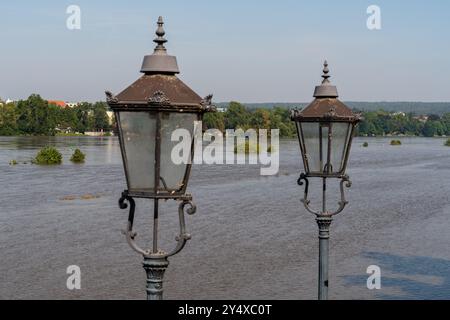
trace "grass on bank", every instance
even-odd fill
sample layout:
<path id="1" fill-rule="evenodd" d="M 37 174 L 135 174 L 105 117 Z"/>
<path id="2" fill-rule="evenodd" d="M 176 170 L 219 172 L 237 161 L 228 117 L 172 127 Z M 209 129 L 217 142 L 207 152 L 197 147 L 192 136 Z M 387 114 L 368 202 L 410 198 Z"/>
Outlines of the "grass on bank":
<path id="1" fill-rule="evenodd" d="M 80 133 L 67 133 L 59 132 L 55 134 L 55 136 L 60 137 L 74 137 L 85 136 L 84 134 Z"/>
<path id="2" fill-rule="evenodd" d="M 248 141 L 246 141 L 244 146 L 243 144 L 237 145 L 234 148 L 234 152 L 235 154 L 242 153 L 242 149 L 244 149 L 244 153 L 246 154 L 255 153 L 260 153 L 261 148 L 259 143 L 253 144 L 255 143 L 251 143 Z M 270 144 L 267 148 L 267 153 L 270 153 L 276 150 L 271 150 L 273 149 L 271 145 Z"/>

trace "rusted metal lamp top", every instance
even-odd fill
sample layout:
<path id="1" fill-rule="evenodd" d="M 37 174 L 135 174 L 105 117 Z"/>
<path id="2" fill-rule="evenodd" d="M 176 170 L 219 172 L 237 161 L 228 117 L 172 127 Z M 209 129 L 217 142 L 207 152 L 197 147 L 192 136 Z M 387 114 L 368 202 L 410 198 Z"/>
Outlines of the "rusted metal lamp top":
<path id="1" fill-rule="evenodd" d="M 115 113 L 119 131 L 119 135 L 128 187 L 128 191 L 131 196 L 153 198 L 174 198 L 183 196 L 186 190 L 191 164 L 174 164 L 171 158 L 171 151 L 176 142 L 171 141 L 171 133 L 177 129 L 185 129 L 189 131 L 193 140 L 194 125 L 196 121 L 201 121 L 204 113 L 213 110 L 211 94 L 203 99 L 176 76 L 179 72 L 176 57 L 168 55 L 164 44 L 166 43 L 163 18 L 159 17 L 157 25 L 154 53 L 144 57 L 141 71 L 143 75 L 136 81 L 116 96 L 107 90 L 106 95 L 107 103 Z"/>
<path id="2" fill-rule="evenodd" d="M 165 34 L 163 18 L 159 17 L 156 33 L 157 37 L 154 41 L 156 44 L 153 54 L 144 57 L 140 72 L 144 75 L 116 96 L 108 91 L 106 93 L 108 103 L 114 111 L 120 108 L 142 108 L 144 104 L 155 108 L 164 106 L 164 110 L 170 107 L 177 109 L 200 111 L 207 111 L 211 103 L 212 95 L 203 99 L 175 75 L 180 73 L 178 66 L 176 57 L 167 54 L 167 50 L 164 45 L 167 41 L 164 37 Z"/>
<path id="3" fill-rule="evenodd" d="M 314 93 L 315 100 L 302 110 L 292 110 L 291 119 L 296 122 L 301 151 L 306 174 L 307 176 L 328 177 L 342 177 L 345 173 L 352 140 L 356 125 L 361 119 L 360 115 L 352 113 L 352 110 L 339 100 L 336 86 L 331 85 L 328 64 L 325 60 L 322 78 L 323 78 L 322 84 L 316 87 Z"/>

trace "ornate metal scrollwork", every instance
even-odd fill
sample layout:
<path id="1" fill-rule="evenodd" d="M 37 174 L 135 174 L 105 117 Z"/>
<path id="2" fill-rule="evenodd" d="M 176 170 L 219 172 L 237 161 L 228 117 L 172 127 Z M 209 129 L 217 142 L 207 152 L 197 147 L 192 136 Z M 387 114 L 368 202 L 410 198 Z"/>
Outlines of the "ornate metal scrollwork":
<path id="1" fill-rule="evenodd" d="M 160 250 L 159 252 L 155 253 L 150 250 L 145 250 L 138 246 L 135 240 L 137 236 L 137 233 L 133 231 L 133 227 L 135 214 L 135 207 L 136 207 L 134 199 L 125 192 L 119 200 L 119 205 L 120 209 L 127 209 L 129 203 L 130 210 L 126 230 L 123 231 L 126 237 L 128 243 L 133 250 L 147 258 L 151 258 L 166 259 L 180 252 L 185 246 L 187 242 L 191 239 L 191 235 L 186 232 L 185 214 L 192 215 L 196 213 L 196 206 L 191 200 L 183 200 L 178 207 L 179 215 L 180 233 L 176 238 L 177 244 L 175 248 L 168 253 Z"/>
<path id="2" fill-rule="evenodd" d="M 145 256 L 151 252 L 148 250 L 146 251 L 142 249 L 136 244 L 135 239 L 137 237 L 137 233 L 133 231 L 133 227 L 135 212 L 135 207 L 136 207 L 134 199 L 125 193 L 124 192 L 119 200 L 119 208 L 123 210 L 127 209 L 129 204 L 130 207 L 129 211 L 129 215 L 127 223 L 127 226 L 125 230 L 123 230 L 123 234 L 126 236 L 127 242 L 132 249 L 137 252 Z M 128 204 L 124 202 L 127 201 Z"/>
<path id="3" fill-rule="evenodd" d="M 211 94 L 203 98 L 200 104 L 203 106 L 204 110 L 204 111 L 208 112 L 212 112 L 216 111 L 216 106 L 212 104 L 213 95 Z"/>
<path id="4" fill-rule="evenodd" d="M 117 104 L 119 101 L 117 97 L 111 92 L 109 91 L 105 91 L 106 99 L 107 103 L 110 104 Z"/>
<path id="5" fill-rule="evenodd" d="M 328 112 L 323 115 L 324 118 L 335 118 L 337 115 L 336 108 L 335 106 L 331 106 Z"/>
<path id="6" fill-rule="evenodd" d="M 174 250 L 166 255 L 165 257 L 169 257 L 175 255 L 181 251 L 189 240 L 191 239 L 191 235 L 186 232 L 185 213 L 192 215 L 196 213 L 196 208 L 195 204 L 191 201 L 185 200 L 180 203 L 179 210 L 180 234 L 176 237 L 177 245 Z M 185 207 L 190 206 L 187 208 Z"/>
<path id="7" fill-rule="evenodd" d="M 308 178 L 306 174 L 302 173 L 298 180 L 298 184 L 301 186 L 305 185 L 304 192 L 304 196 L 301 200 L 305 207 L 307 211 L 317 216 L 318 217 L 322 217 L 326 216 L 328 217 L 332 217 L 342 212 L 348 203 L 345 197 L 345 191 L 344 187 L 351 188 L 352 184 L 349 178 L 349 176 L 345 175 L 341 177 L 340 186 L 341 199 L 338 204 L 339 206 L 337 210 L 333 212 L 323 212 L 319 210 L 314 210 L 310 205 L 310 200 L 308 199 L 309 189 L 309 182 Z"/>
<path id="8" fill-rule="evenodd" d="M 309 187 L 309 181 L 307 176 L 303 173 L 302 173 L 299 178 L 297 183 L 301 186 L 305 185 L 304 192 L 304 198 L 300 200 L 304 205 L 307 211 L 317 216 L 321 215 L 321 213 L 322 212 L 313 210 L 310 206 L 310 200 L 308 199 Z"/>
<path id="9" fill-rule="evenodd" d="M 164 92 L 159 90 L 159 91 L 154 92 L 152 96 L 148 99 L 148 103 L 151 104 L 170 104 L 170 100 L 167 97 Z"/>

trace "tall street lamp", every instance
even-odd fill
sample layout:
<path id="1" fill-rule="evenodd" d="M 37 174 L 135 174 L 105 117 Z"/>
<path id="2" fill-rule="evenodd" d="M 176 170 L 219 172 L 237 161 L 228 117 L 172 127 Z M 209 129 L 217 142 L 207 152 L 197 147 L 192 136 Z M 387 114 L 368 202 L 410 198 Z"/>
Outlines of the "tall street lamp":
<path id="1" fill-rule="evenodd" d="M 124 233 L 130 247 L 144 257 L 143 266 L 147 275 L 147 299 L 152 300 L 161 300 L 163 295 L 163 279 L 164 273 L 169 264 L 168 258 L 180 252 L 191 237 L 186 231 L 185 214 L 193 214 L 197 211 L 191 195 L 186 193 L 192 163 L 194 148 L 194 126 L 196 121 L 201 121 L 205 112 L 214 110 L 211 104 L 212 95 L 203 99 L 193 91 L 176 76 L 179 72 L 176 57 L 168 55 L 164 45 L 167 41 L 164 37 L 163 18 L 159 17 L 155 43 L 157 44 L 153 54 L 144 57 L 141 71 L 144 75 L 115 97 L 111 92 L 106 92 L 107 103 L 114 112 L 118 126 L 120 145 L 128 189 L 124 191 L 119 201 L 120 209 L 130 208 L 127 227 Z M 162 251 L 158 245 L 159 200 L 170 200 L 179 201 L 179 216 L 180 232 L 176 239 L 178 245 L 171 251 Z M 137 233 L 133 231 L 133 226 L 136 206 L 134 198 L 152 199 L 154 203 L 153 218 L 153 240 L 151 249 L 142 249 L 136 242 Z M 190 142 L 189 160 L 181 164 L 175 164 L 171 158 L 172 148 L 180 141 L 171 141 L 172 132 L 177 129 L 187 130 L 192 138 Z"/>
<path id="2" fill-rule="evenodd" d="M 322 78 L 324 79 L 321 85 L 316 87 L 314 95 L 315 100 L 301 111 L 293 110 L 290 117 L 296 124 L 302 158 L 305 171 L 298 180 L 298 185 L 305 186 L 304 197 L 302 201 L 307 211 L 315 215 L 319 230 L 319 300 L 328 300 L 328 263 L 330 226 L 334 216 L 342 212 L 348 203 L 345 198 L 344 187 L 351 187 L 351 182 L 345 172 L 349 156 L 352 140 L 357 123 L 361 120 L 360 115 L 354 113 L 344 104 L 338 100 L 337 88 L 330 84 L 328 64 L 325 60 Z M 336 211 L 328 211 L 326 198 L 327 180 L 331 178 L 340 179 L 340 186 L 341 200 Z M 309 178 L 322 178 L 322 210 L 316 210 L 311 207 L 308 197 L 309 185 Z"/>

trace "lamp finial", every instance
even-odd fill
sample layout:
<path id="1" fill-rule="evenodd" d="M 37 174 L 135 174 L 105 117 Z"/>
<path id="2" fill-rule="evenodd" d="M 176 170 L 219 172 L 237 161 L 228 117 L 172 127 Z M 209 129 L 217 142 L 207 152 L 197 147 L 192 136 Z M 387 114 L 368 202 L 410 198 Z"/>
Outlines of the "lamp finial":
<path id="1" fill-rule="evenodd" d="M 329 73 L 330 73 L 327 60 L 325 60 L 323 64 L 323 72 L 322 76 L 323 80 L 320 86 L 316 86 L 316 88 L 314 93 L 314 97 L 319 98 L 337 98 L 338 96 L 337 88 L 331 84 L 329 78 L 331 77 Z"/>
<path id="2" fill-rule="evenodd" d="M 324 79 L 322 83 L 323 84 L 330 83 L 329 79 L 331 76 L 329 74 L 330 71 L 328 67 L 328 63 L 327 60 L 325 60 L 323 65 L 324 65 L 322 78 Z"/>
<path id="3" fill-rule="evenodd" d="M 157 23 L 158 27 L 155 33 L 156 33 L 157 37 L 154 41 L 157 45 L 155 49 L 155 51 L 161 51 L 159 50 L 166 51 L 166 47 L 165 49 L 164 44 L 168 41 L 164 37 L 165 34 L 163 17 L 161 16 L 159 16 L 158 21 Z"/>
<path id="4" fill-rule="evenodd" d="M 153 54 L 145 56 L 142 65 L 141 72 L 148 75 L 151 74 L 177 74 L 180 72 L 178 66 L 175 56 L 171 56 L 167 54 L 167 51 L 164 45 L 168 41 L 164 38 L 165 34 L 163 17 L 159 16 L 157 23 L 156 38 L 152 41 L 157 44 L 154 50 Z"/>

